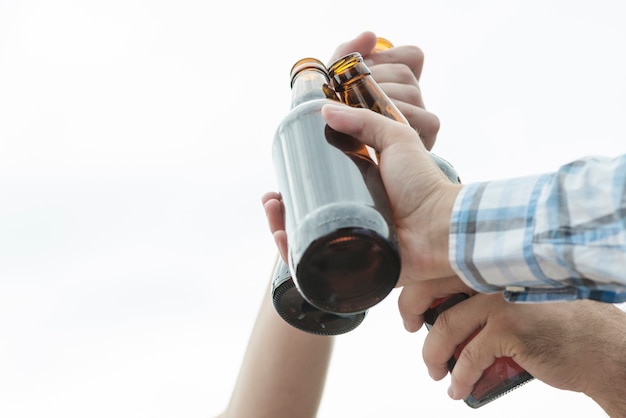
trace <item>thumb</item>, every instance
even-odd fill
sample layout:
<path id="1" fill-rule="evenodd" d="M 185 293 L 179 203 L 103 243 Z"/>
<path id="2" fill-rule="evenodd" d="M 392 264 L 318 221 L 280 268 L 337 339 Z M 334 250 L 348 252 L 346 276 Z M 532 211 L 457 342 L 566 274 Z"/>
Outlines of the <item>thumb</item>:
<path id="1" fill-rule="evenodd" d="M 411 147 L 419 147 L 424 148 L 422 142 L 418 140 L 416 132 L 409 126 L 367 109 L 361 108 L 354 108 L 346 105 L 333 103 L 324 105 L 322 109 L 322 115 L 327 124 L 332 128 L 338 131 L 353 137 L 367 145 L 382 153 L 384 149 L 394 145 L 407 145 Z"/>

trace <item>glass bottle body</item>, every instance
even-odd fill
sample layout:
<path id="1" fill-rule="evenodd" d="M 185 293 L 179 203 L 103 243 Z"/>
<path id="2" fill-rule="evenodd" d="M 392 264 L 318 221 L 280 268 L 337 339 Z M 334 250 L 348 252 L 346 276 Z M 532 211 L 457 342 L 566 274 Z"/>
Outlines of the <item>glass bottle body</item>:
<path id="1" fill-rule="evenodd" d="M 326 312 L 343 315 L 363 312 L 378 303 L 392 291 L 399 277 L 400 262 L 389 205 L 378 167 L 363 144 L 356 139 L 333 130 L 327 126 L 321 115 L 322 105 L 334 102 L 328 98 L 316 98 L 307 92 L 315 86 L 301 87 L 308 78 L 301 75 L 293 78 L 292 89 L 308 95 L 309 99 L 304 101 L 293 99 L 297 103 L 278 126 L 273 143 L 273 161 L 285 210 L 285 226 L 288 239 L 288 263 L 292 278 L 298 290 L 311 305 Z M 318 78 L 317 92 L 323 90 L 324 83 Z"/>
<path id="2" fill-rule="evenodd" d="M 289 265 L 298 289 L 311 304 L 329 312 L 340 314 L 361 312 L 380 302 L 394 287 L 399 275 L 399 259 L 386 195 L 377 165 L 364 153 L 362 144 L 355 139 L 337 132 L 327 126 L 321 115 L 321 107 L 329 101 L 318 99 L 297 105 L 280 125 L 275 138 L 273 154 L 285 210 L 286 230 L 289 242 Z"/>

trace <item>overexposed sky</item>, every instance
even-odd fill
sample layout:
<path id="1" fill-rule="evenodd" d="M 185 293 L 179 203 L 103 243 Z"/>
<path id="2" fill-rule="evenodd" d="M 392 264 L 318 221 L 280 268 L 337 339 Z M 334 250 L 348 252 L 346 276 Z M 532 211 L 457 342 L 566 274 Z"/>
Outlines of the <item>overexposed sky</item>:
<path id="1" fill-rule="evenodd" d="M 0 0 L 0 418 L 210 417 L 220 412 L 227 402 L 276 253 L 260 203 L 262 193 L 276 188 L 270 150 L 275 128 L 290 106 L 289 71 L 295 61 L 308 55 L 326 61 L 339 44 L 369 29 L 397 44 L 419 45 L 427 55 L 421 83 L 427 107 L 439 116 L 442 126 L 434 151 L 454 164 L 465 183 L 553 170 L 575 158 L 590 154 L 616 155 L 624 152 L 626 103 L 625 12 L 621 1 L 437 1 L 335 2 L 150 0 Z M 338 338 L 319 418 L 450 416 L 511 417 L 561 415 L 603 417 L 601 409 L 583 395 L 560 391 L 535 381 L 476 411 L 446 397 L 447 379 L 435 383 L 428 376 L 420 355 L 424 331 L 409 335 L 402 327 L 394 292 L 371 311 L 359 329 Z"/>

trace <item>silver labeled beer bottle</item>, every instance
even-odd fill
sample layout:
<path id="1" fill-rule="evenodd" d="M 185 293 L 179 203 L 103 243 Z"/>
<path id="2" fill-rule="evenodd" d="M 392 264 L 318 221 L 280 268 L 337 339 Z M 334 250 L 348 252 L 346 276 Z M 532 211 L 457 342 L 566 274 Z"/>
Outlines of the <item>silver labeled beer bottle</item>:
<path id="1" fill-rule="evenodd" d="M 312 306 L 327 312 L 342 315 L 364 312 L 384 299 L 396 285 L 400 270 L 400 259 L 389 205 L 378 167 L 363 144 L 354 138 L 336 131 L 327 126 L 321 115 L 321 107 L 336 100 L 336 95 L 330 86 L 326 67 L 318 59 L 306 58 L 293 65 L 291 73 L 292 108 L 277 128 L 273 144 L 272 157 L 285 210 L 285 225 L 288 242 L 288 264 L 294 283 L 301 294 Z"/>

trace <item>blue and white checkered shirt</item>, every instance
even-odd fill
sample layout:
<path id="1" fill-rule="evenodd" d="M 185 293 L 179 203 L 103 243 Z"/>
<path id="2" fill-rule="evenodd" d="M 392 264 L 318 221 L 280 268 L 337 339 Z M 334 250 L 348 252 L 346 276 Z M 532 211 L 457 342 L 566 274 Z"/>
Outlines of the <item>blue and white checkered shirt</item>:
<path id="1" fill-rule="evenodd" d="M 604 158 L 590 157 L 562 166 L 556 173 L 466 185 L 457 198 L 451 220 L 449 257 L 454 270 L 471 287 L 480 292 L 503 292 L 508 301 L 533 302 L 557 300 L 592 299 L 613 303 L 626 302 L 626 154 L 616 158 Z"/>

